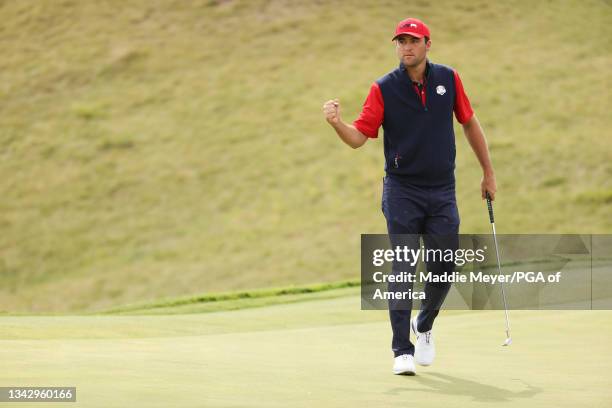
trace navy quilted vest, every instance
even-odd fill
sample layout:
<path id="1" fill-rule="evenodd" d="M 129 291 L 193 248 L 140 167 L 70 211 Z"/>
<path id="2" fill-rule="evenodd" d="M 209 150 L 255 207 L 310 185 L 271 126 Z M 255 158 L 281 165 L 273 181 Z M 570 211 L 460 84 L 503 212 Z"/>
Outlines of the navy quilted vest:
<path id="1" fill-rule="evenodd" d="M 382 125 L 384 130 L 385 171 L 389 175 L 407 183 L 422 186 L 439 186 L 454 183 L 454 175 L 456 148 L 453 126 L 453 111 L 455 95 L 454 73 L 452 68 L 428 62 L 426 81 L 426 104 L 425 108 L 402 64 L 396 69 L 376 81 L 380 88 L 384 104 L 384 117 Z"/>

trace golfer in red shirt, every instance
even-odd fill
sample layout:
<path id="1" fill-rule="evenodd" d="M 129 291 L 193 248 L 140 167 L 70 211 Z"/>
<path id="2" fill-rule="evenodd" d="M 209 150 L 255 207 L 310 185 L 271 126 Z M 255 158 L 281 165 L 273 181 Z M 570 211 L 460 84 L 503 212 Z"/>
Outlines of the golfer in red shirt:
<path id="1" fill-rule="evenodd" d="M 377 138 L 380 126 L 384 129 L 385 176 L 383 187 L 382 209 L 386 219 L 389 234 L 422 234 L 426 242 L 426 234 L 457 235 L 459 228 L 459 217 L 455 193 L 455 137 L 453 127 L 453 115 L 462 125 L 466 136 L 482 168 L 481 193 L 483 200 L 488 192 L 494 200 L 496 189 L 496 182 L 484 133 L 472 109 L 457 71 L 447 66 L 430 62 L 427 57 L 431 44 L 431 34 L 426 24 L 415 18 L 408 18 L 397 25 L 393 39 L 400 65 L 373 83 L 360 115 L 352 124 L 345 123 L 340 117 L 340 103 L 338 99 L 329 100 L 322 105 L 325 118 L 344 142 L 353 148 L 358 148 L 371 138 Z M 411 307 L 395 308 L 389 302 L 389 313 L 393 333 L 392 346 L 394 357 L 393 374 L 415 375 L 415 362 L 421 365 L 432 365 L 435 355 L 432 326 L 451 284 L 435 284 L 427 282 L 425 286 L 425 297 L 418 315 L 411 320 Z M 416 337 L 416 346 L 410 340 L 411 329 Z M 448 271 L 452 264 L 442 266 Z"/>

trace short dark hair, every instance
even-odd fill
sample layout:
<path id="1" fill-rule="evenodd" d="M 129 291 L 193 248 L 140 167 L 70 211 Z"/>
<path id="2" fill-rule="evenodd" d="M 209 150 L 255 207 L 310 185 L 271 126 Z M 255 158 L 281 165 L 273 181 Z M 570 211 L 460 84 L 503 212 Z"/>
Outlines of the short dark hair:
<path id="1" fill-rule="evenodd" d="M 424 35 L 425 43 L 426 43 L 430 40 L 429 37 L 425 36 Z"/>

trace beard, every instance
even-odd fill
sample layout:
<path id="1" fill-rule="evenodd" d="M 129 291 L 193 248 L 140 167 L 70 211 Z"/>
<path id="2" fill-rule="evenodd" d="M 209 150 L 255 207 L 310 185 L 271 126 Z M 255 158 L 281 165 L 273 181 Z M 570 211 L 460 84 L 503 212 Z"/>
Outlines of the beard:
<path id="1" fill-rule="evenodd" d="M 425 56 L 421 57 L 413 57 L 409 58 L 403 57 L 402 56 L 401 61 L 405 67 L 407 67 L 411 68 L 419 66 L 425 60 Z"/>

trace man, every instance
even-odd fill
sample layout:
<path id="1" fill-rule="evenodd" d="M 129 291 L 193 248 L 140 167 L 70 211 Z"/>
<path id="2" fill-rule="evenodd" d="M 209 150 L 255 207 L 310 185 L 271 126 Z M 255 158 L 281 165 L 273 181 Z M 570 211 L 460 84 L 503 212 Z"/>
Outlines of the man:
<path id="1" fill-rule="evenodd" d="M 399 68 L 390 72 L 373 83 L 360 115 L 351 125 L 341 120 L 339 99 L 328 100 L 323 106 L 324 117 L 344 142 L 354 148 L 360 147 L 370 138 L 377 138 L 379 126 L 384 128 L 385 176 L 383 186 L 382 208 L 390 237 L 394 234 L 439 234 L 456 237 L 459 229 L 459 217 L 455 195 L 455 145 L 453 125 L 453 114 L 462 125 L 466 136 L 482 168 L 481 193 L 483 200 L 488 192 L 494 200 L 496 189 L 495 178 L 484 133 L 473 111 L 458 74 L 454 69 L 431 62 L 426 58 L 431 46 L 431 34 L 426 24 L 415 18 L 408 18 L 397 25 L 393 39 L 400 62 Z M 435 355 L 432 331 L 433 323 L 451 285 L 426 283 L 425 288 L 426 301 L 422 302 L 420 313 L 411 321 L 411 306 L 396 309 L 390 302 L 389 313 L 393 333 L 392 344 L 394 355 L 393 374 L 415 375 L 414 359 L 419 365 L 431 365 Z M 411 328 L 416 337 L 416 348 L 410 341 Z M 427 247 L 435 247 L 436 242 L 428 242 L 424 235 Z M 453 265 L 442 265 L 447 270 Z"/>

